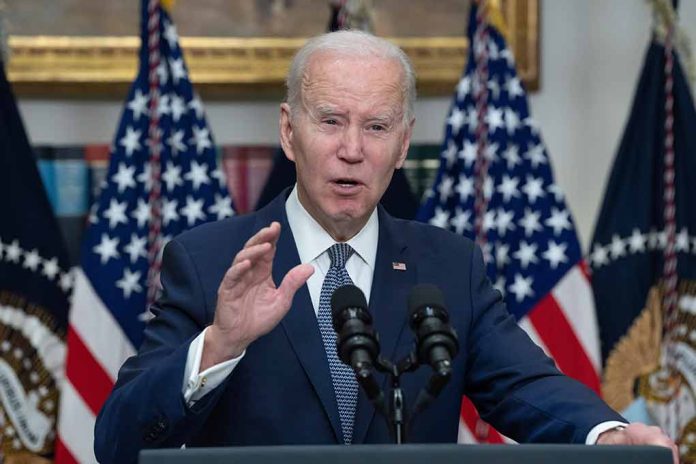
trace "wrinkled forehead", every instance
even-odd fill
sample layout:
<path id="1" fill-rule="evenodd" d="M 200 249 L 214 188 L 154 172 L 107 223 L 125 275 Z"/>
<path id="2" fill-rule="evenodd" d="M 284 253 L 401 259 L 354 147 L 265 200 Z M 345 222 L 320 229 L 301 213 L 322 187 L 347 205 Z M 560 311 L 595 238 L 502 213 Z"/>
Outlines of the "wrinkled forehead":
<path id="1" fill-rule="evenodd" d="M 403 84 L 403 69 L 397 59 L 378 56 L 367 54 L 363 55 L 345 54 L 333 52 L 321 51 L 313 54 L 309 59 L 302 78 L 301 89 L 302 100 L 305 103 L 329 100 L 333 97 L 350 99 L 359 102 L 395 106 L 394 111 L 403 112 L 406 90 Z"/>

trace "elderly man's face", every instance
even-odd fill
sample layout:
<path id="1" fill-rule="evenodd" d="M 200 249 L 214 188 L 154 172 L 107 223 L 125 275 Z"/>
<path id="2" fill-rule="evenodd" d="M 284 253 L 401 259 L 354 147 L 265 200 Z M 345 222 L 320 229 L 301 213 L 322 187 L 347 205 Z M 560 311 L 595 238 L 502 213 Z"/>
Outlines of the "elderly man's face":
<path id="1" fill-rule="evenodd" d="M 312 56 L 302 83 L 302 106 L 291 116 L 288 104 L 281 105 L 281 142 L 286 155 L 296 163 L 299 200 L 308 211 L 336 240 L 347 240 L 357 233 L 364 224 L 387 188 L 394 170 L 402 166 L 408 150 L 412 126 L 403 124 L 403 95 L 401 87 L 402 70 L 398 62 L 371 57 L 336 56 L 325 52 L 319 52 Z"/>

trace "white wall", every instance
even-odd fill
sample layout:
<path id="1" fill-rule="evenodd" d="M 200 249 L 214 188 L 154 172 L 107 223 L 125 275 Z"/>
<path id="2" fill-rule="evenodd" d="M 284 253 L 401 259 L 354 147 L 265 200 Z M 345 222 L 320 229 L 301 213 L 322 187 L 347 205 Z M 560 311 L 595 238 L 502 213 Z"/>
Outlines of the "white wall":
<path id="1" fill-rule="evenodd" d="M 541 91 L 531 96 L 532 114 L 539 122 L 555 167 L 557 181 L 565 191 L 585 248 L 588 244 L 601 201 L 605 183 L 626 119 L 650 34 L 651 14 L 646 0 L 542 0 L 541 59 Z M 110 143 L 120 114 L 122 102 L 20 100 L 20 106 L 32 143 L 58 145 L 96 143 Z M 205 107 L 217 142 L 223 144 L 275 144 L 277 139 L 277 102 L 240 102 L 208 102 Z M 414 138 L 415 143 L 440 143 L 443 131 L 443 123 L 450 98 L 430 98 L 419 101 L 416 110 L 417 123 Z M 692 39 L 696 39 L 696 1 L 682 0 L 680 8 L 681 24 Z"/>

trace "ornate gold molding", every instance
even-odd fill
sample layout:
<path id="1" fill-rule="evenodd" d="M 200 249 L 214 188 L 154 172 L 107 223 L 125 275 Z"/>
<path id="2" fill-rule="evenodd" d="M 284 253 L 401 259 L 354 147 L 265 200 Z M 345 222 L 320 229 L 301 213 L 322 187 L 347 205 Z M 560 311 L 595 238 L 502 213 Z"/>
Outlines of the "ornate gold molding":
<path id="1" fill-rule="evenodd" d="M 10 58 L 8 73 L 16 92 L 21 96 L 78 97 L 105 97 L 122 98 L 136 71 L 139 37 L 21 36 L 9 36 Z M 181 41 L 193 81 L 200 92 L 207 98 L 248 98 L 277 97 L 283 94 L 283 80 L 290 60 L 296 51 L 304 42 L 305 38 L 182 37 Z M 467 41 L 465 37 L 416 37 L 391 39 L 405 50 L 414 63 L 418 77 L 419 93 L 427 95 L 450 95 L 462 71 L 466 57 Z M 507 35 L 515 54 L 519 73 L 530 91 L 537 89 L 539 80 L 538 35 L 538 0 L 506 0 L 502 5 L 507 27 Z"/>

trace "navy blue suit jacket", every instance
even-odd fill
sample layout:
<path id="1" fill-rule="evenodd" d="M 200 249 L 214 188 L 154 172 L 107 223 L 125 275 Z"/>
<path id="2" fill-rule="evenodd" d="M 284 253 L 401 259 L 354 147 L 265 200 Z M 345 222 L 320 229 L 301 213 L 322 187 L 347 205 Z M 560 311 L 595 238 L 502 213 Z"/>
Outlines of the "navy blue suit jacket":
<path id="1" fill-rule="evenodd" d="M 246 354 L 226 381 L 188 408 L 181 393 L 189 342 L 213 321 L 218 285 L 234 257 L 251 235 L 276 220 L 282 227 L 272 270 L 276 284 L 300 259 L 285 215 L 285 193 L 259 212 L 197 227 L 169 242 L 164 252 L 162 279 L 164 294 L 153 309 L 156 317 L 148 324 L 139 354 L 123 364 L 115 387 L 98 418 L 95 433 L 95 454 L 102 463 L 135 462 L 139 449 L 151 447 L 306 444 L 342 443 L 342 434 L 329 369 L 315 315 L 306 285 L 296 293 L 291 309 L 277 327 L 248 346 Z M 454 375 L 437 400 L 419 416 L 409 434 L 412 442 L 456 442 L 461 396 L 467 394 L 485 419 L 506 435 L 521 442 L 583 442 L 591 427 L 604 420 L 623 420 L 582 385 L 560 374 L 554 365 L 517 325 L 486 277 L 480 250 L 470 240 L 431 226 L 392 218 L 379 206 L 379 241 L 369 308 L 380 337 L 382 355 L 397 361 L 413 348 L 413 337 L 406 321 L 407 296 L 416 283 L 433 283 L 442 288 L 452 323 L 459 336 L 460 352 L 453 361 Z M 358 401 L 354 429 L 354 443 L 390 443 L 388 428 L 361 391 Z M 407 401 L 411 403 L 432 372 L 426 365 L 405 376 L 402 383 Z M 393 269 L 392 262 L 405 263 L 406 271 Z"/>

